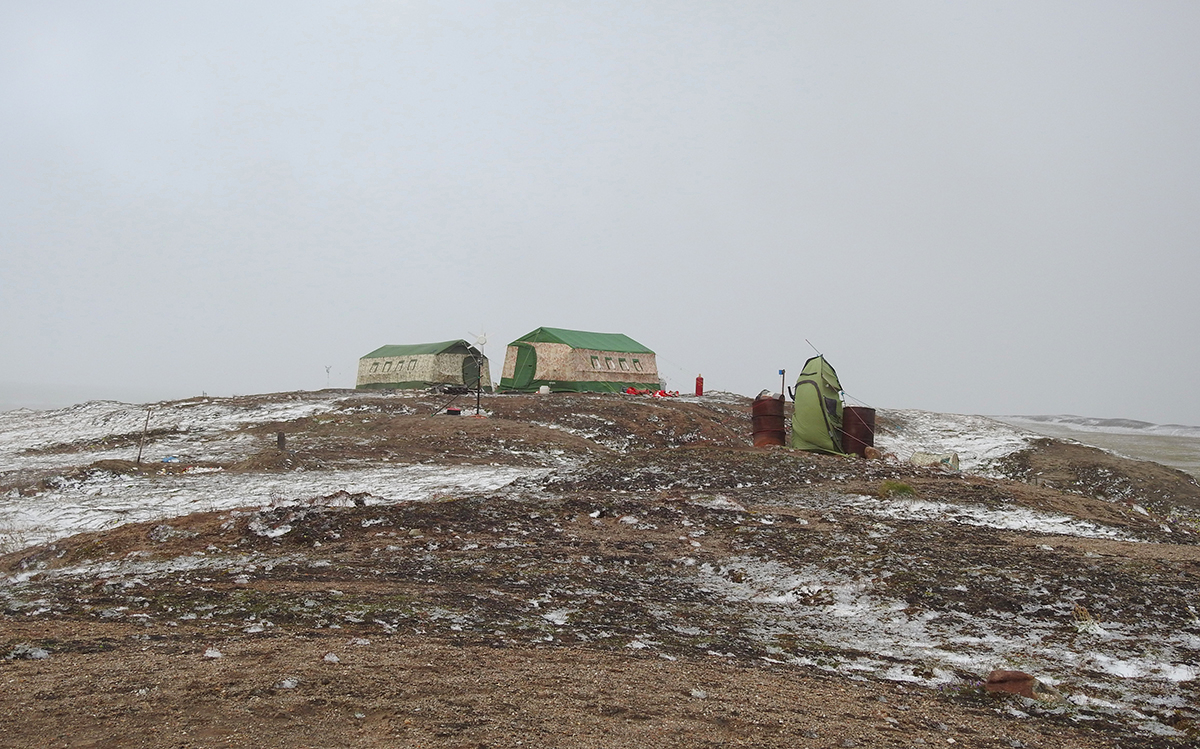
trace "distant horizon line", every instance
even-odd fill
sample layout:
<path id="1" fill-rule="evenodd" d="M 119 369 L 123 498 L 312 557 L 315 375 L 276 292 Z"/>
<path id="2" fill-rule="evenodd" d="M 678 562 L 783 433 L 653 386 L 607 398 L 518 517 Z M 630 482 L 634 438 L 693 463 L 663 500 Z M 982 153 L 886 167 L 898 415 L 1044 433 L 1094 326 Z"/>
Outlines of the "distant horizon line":
<path id="1" fill-rule="evenodd" d="M 200 398 L 237 398 L 251 396 L 262 396 L 286 393 L 317 393 L 325 391 L 358 391 L 354 386 L 341 387 L 333 385 L 321 388 L 221 394 L 211 394 L 205 391 L 194 395 L 154 400 L 132 400 L 117 396 L 80 397 L 86 389 L 62 385 L 33 385 L 26 383 L 0 383 L 0 413 L 19 410 L 46 411 L 72 407 L 92 402 L 110 402 L 136 406 L 175 402 Z M 975 415 L 998 419 L 1014 419 L 1057 424 L 1065 427 L 1086 426 L 1114 429 L 1121 428 L 1141 430 L 1153 428 L 1174 428 L 1200 431 L 1200 426 L 1177 423 L 1161 423 L 1125 417 L 1093 417 L 1067 413 L 1047 414 L 993 414 L 979 413 L 959 415 Z M 878 410 L 893 411 L 918 410 L 933 413 L 953 413 L 957 412 L 905 407 L 889 408 L 885 407 Z M 41 391 L 33 397 L 13 397 L 7 392 L 10 388 L 19 392 L 24 390 L 26 395 L 32 395 L 31 391 Z M 732 391 L 714 390 L 708 392 L 724 392 L 749 398 L 754 396 Z"/>

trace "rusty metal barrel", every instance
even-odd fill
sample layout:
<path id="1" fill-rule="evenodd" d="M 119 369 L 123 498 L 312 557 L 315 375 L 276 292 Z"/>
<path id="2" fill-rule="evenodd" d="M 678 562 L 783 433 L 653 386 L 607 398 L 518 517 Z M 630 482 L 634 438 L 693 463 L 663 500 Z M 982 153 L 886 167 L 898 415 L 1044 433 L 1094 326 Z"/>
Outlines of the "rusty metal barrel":
<path id="1" fill-rule="evenodd" d="M 754 446 L 786 445 L 785 412 L 785 400 L 783 394 L 773 394 L 765 391 L 755 398 L 752 407 L 752 433 Z"/>
<path id="2" fill-rule="evenodd" d="M 846 406 L 843 410 L 842 443 L 843 451 L 865 457 L 865 448 L 874 446 L 875 416 L 875 409 L 866 407 Z"/>

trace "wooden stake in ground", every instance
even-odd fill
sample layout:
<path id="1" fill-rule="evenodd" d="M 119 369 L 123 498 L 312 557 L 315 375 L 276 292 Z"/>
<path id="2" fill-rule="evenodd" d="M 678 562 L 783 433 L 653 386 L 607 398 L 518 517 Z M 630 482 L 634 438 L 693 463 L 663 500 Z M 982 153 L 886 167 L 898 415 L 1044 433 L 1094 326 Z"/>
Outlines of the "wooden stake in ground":
<path id="1" fill-rule="evenodd" d="M 140 466 L 143 448 L 146 435 L 148 428 L 148 424 L 151 413 L 151 409 L 147 409 L 145 421 L 142 433 L 139 442 L 139 446 L 137 456 L 135 463 Z"/>

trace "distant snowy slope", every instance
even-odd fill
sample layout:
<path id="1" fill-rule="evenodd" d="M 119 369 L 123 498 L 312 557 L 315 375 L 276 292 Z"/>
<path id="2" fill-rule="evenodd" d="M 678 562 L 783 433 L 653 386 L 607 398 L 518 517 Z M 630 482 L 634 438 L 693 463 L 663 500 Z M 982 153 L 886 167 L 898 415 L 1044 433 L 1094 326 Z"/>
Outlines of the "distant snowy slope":
<path id="1" fill-rule="evenodd" d="M 1098 432 L 1118 434 L 1175 436 L 1196 438 L 1200 439 L 1200 427 L 1175 424 L 1160 425 L 1148 422 L 1128 419 L 1084 417 L 1072 415 L 996 416 L 1000 420 L 1017 425 L 1029 424 L 1033 427 L 1060 427 L 1083 432 Z"/>
<path id="2" fill-rule="evenodd" d="M 140 434 L 144 426 L 156 433 L 175 432 L 179 434 L 156 440 L 156 453 L 185 455 L 194 460 L 216 459 L 206 444 L 216 436 L 236 440 L 235 430 L 248 425 L 290 420 L 332 410 L 337 402 L 328 393 L 295 393 L 265 401 L 205 398 L 145 405 L 138 405 L 107 401 L 93 401 L 55 410 L 37 411 L 22 409 L 0 413 L 0 471 L 27 468 L 49 468 L 78 464 L 78 454 L 41 453 L 45 448 L 98 441 L 114 437 Z M 122 458 L 133 459 L 137 450 L 127 444 L 109 450 L 89 451 L 89 460 Z M 229 445 L 223 443 L 221 455 L 227 458 Z M 147 426 L 146 418 L 148 408 L 151 415 Z"/>
<path id="3" fill-rule="evenodd" d="M 1146 422 L 1124 419 L 1105 419 L 1064 415 L 1051 416 L 1000 416 L 995 418 L 1019 429 L 1026 429 L 1041 435 L 1070 440 L 1100 448 L 1125 457 L 1156 462 L 1185 472 L 1200 479 L 1200 427 L 1177 425 L 1157 425 Z"/>

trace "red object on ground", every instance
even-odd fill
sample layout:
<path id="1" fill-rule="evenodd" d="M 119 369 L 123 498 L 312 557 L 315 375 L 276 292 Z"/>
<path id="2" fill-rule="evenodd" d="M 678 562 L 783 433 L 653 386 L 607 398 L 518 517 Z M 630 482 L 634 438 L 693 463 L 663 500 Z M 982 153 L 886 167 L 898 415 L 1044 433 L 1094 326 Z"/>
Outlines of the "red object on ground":
<path id="1" fill-rule="evenodd" d="M 698 375 L 696 379 L 695 388 L 695 396 L 704 396 L 704 380 L 702 375 Z"/>
<path id="2" fill-rule="evenodd" d="M 1033 688 L 1036 678 L 1026 672 L 1002 670 L 994 670 L 989 675 L 984 685 L 985 690 L 990 693 L 1002 692 L 1016 694 L 1033 699 L 1038 699 Z"/>

